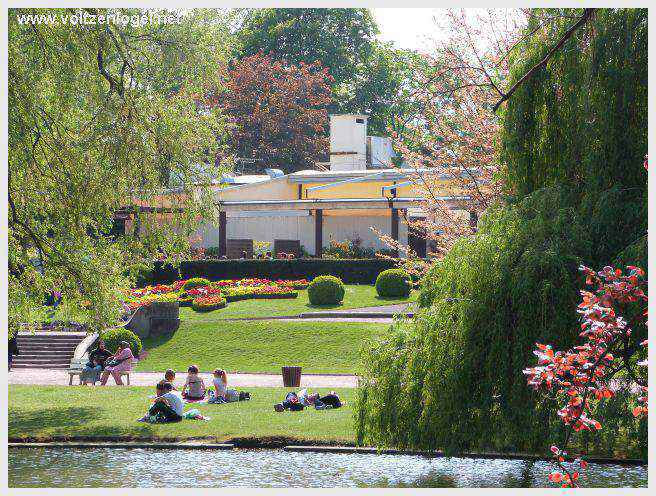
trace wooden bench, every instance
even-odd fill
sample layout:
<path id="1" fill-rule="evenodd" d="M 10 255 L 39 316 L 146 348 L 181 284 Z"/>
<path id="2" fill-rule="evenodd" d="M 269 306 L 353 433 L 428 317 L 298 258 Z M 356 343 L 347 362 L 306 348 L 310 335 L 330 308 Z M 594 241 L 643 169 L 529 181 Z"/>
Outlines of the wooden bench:
<path id="1" fill-rule="evenodd" d="M 80 386 L 82 383 L 81 378 L 81 374 L 88 361 L 87 356 L 82 358 L 75 358 L 71 359 L 71 362 L 68 373 L 69 373 L 69 385 L 73 385 L 73 377 L 78 375 Z M 127 385 L 130 385 L 130 371 L 124 371 L 120 373 L 121 377 L 126 376 L 127 378 Z"/>

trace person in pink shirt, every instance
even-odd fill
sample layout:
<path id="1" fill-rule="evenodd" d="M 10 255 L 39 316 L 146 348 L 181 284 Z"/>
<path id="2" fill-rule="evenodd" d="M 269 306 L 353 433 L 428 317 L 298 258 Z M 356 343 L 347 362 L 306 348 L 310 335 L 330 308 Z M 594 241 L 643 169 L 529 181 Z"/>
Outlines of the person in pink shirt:
<path id="1" fill-rule="evenodd" d="M 107 359 L 104 370 L 101 377 L 100 384 L 102 386 L 106 385 L 110 373 L 114 378 L 117 385 L 123 385 L 121 377 L 121 372 L 130 371 L 134 357 L 127 341 L 122 341 L 119 345 L 118 349 L 114 356 Z"/>

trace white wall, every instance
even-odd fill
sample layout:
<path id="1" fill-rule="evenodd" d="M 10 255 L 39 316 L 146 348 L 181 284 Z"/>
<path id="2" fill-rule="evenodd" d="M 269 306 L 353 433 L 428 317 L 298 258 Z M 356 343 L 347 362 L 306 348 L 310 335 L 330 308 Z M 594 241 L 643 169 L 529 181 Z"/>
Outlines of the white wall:
<path id="1" fill-rule="evenodd" d="M 244 212 L 237 214 L 227 214 L 227 239 L 250 239 L 261 242 L 270 242 L 273 250 L 273 239 L 298 239 L 308 253 L 314 253 L 315 249 L 314 232 L 314 217 L 311 217 L 304 212 L 300 215 L 295 212 L 281 215 L 267 215 L 263 212 Z M 219 246 L 219 230 L 217 224 L 203 227 L 198 233 L 203 238 L 201 247 Z"/>
<path id="2" fill-rule="evenodd" d="M 343 241 L 347 239 L 354 239 L 357 235 L 362 241 L 362 246 L 377 249 L 389 249 L 389 247 L 383 243 L 375 232 L 371 230 L 372 226 L 383 234 L 391 236 L 391 214 L 383 215 L 334 216 L 324 215 L 323 220 L 323 243 L 324 247 L 329 247 L 331 239 L 338 241 Z M 399 219 L 399 241 L 403 244 L 407 244 L 407 226 L 401 217 Z"/>
<path id="3" fill-rule="evenodd" d="M 268 215 L 264 212 L 227 213 L 227 237 L 231 239 L 248 239 L 273 243 L 274 239 L 298 239 L 308 253 L 315 254 L 315 218 L 303 212 L 276 212 L 276 215 Z M 391 216 L 388 209 L 376 212 L 383 215 L 360 215 L 355 216 L 339 215 L 332 215 L 324 210 L 323 223 L 323 248 L 329 247 L 331 240 L 342 241 L 360 236 L 363 246 L 378 249 L 388 248 L 369 227 L 374 226 L 383 234 L 391 235 Z M 196 233 L 202 238 L 201 246 L 205 248 L 219 245 L 219 232 L 218 225 L 206 225 Z M 399 239 L 402 244 L 407 244 L 407 226 L 401 217 L 399 223 Z"/>

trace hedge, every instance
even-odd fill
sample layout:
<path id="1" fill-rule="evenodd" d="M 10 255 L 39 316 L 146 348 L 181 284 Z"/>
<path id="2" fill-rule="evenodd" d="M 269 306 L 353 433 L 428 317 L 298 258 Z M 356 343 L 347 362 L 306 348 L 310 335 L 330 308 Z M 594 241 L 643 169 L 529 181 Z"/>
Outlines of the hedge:
<path id="1" fill-rule="evenodd" d="M 260 278 L 267 278 L 272 280 L 283 279 L 298 279 L 303 278 L 312 279 L 320 275 L 330 274 L 340 278 L 346 284 L 374 284 L 378 274 L 384 270 L 396 267 L 394 260 L 378 258 L 372 259 L 343 259 L 339 260 L 329 259 L 257 260 L 210 260 L 186 261 L 181 263 L 179 272 L 170 264 L 164 265 L 160 262 L 155 262 L 154 270 L 141 273 L 137 283 L 139 287 L 157 284 L 170 284 L 179 279 L 186 279 L 196 277 L 201 277 L 214 281 L 223 279 Z"/>
<path id="2" fill-rule="evenodd" d="M 138 335 L 126 328 L 119 327 L 117 328 L 109 329 L 102 333 L 100 337 L 105 343 L 107 349 L 114 353 L 118 350 L 118 346 L 121 341 L 127 341 L 129 344 L 134 357 L 137 358 L 140 356 L 142 349 L 142 342 Z"/>

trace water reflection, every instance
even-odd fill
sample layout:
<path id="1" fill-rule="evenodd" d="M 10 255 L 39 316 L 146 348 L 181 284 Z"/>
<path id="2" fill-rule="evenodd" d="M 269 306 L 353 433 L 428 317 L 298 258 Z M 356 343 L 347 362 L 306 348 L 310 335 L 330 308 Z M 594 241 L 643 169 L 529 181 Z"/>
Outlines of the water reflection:
<path id="1" fill-rule="evenodd" d="M 9 487 L 395 487 L 418 488 L 479 487 L 537 487 L 543 485 L 547 475 L 553 468 L 549 463 L 517 460 L 464 459 L 454 458 L 426 458 L 418 456 L 286 452 L 282 450 L 244 450 L 222 451 L 123 449 L 9 448 Z M 647 487 L 647 467 L 629 467 L 591 464 L 588 469 L 589 485 L 597 487 Z"/>

